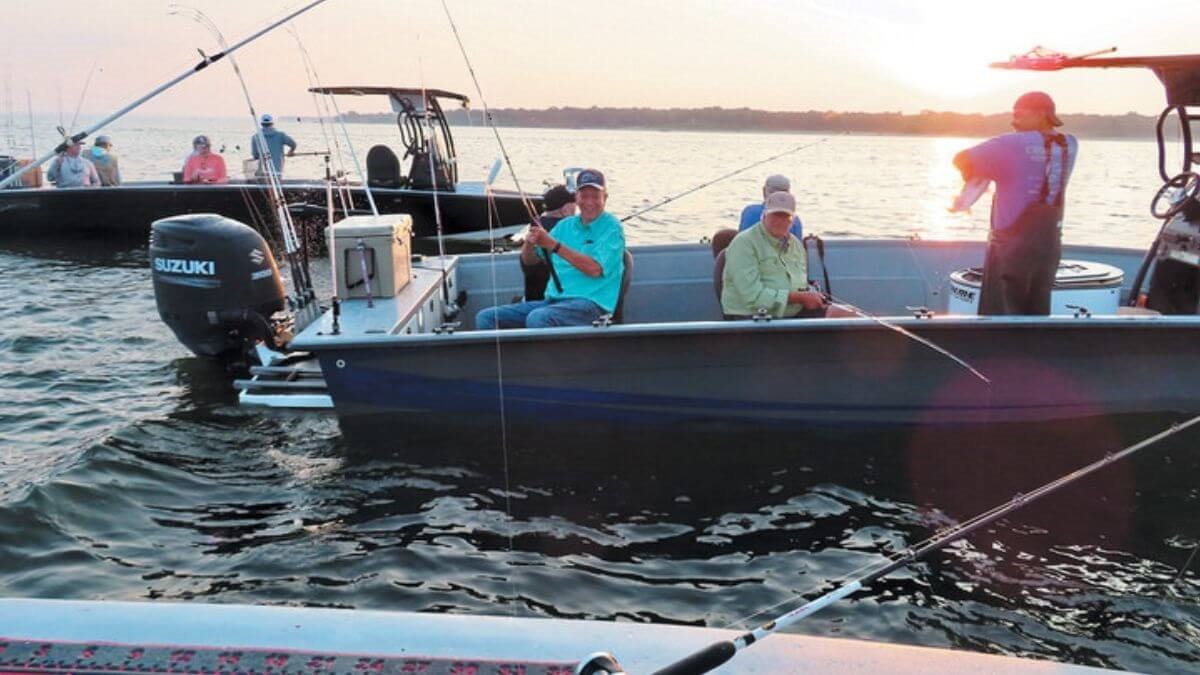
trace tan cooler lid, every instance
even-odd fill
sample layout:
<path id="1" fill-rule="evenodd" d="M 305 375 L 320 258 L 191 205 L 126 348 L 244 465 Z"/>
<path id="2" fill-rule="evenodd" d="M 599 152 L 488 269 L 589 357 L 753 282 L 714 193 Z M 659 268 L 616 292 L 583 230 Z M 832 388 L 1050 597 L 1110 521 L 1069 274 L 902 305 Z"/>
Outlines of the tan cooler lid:
<path id="1" fill-rule="evenodd" d="M 391 237 L 401 231 L 406 230 L 411 232 L 412 226 L 411 216 L 407 214 L 382 214 L 378 216 L 366 215 L 349 216 L 337 222 L 332 226 L 333 236 L 339 238 Z"/>

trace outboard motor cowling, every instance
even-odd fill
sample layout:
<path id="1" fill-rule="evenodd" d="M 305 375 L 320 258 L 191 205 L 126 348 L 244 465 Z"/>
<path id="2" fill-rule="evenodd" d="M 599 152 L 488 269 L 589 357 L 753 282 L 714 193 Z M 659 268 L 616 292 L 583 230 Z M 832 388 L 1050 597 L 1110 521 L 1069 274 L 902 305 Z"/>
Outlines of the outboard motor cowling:
<path id="1" fill-rule="evenodd" d="M 157 307 L 161 317 L 182 343 L 199 356 L 241 358 L 259 339 L 274 345 L 275 333 L 269 318 L 285 306 L 286 295 L 276 262 L 269 247 L 261 235 L 249 226 L 217 214 L 190 214 L 161 219 L 152 224 L 150 246 L 150 261 Z"/>

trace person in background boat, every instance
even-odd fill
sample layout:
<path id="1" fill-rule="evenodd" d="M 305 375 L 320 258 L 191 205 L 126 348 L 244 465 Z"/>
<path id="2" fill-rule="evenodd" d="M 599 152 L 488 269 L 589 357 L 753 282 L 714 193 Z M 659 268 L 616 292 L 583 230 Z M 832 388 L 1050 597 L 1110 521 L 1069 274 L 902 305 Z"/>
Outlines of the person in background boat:
<path id="1" fill-rule="evenodd" d="M 267 175 L 262 162 L 262 149 L 259 143 L 265 144 L 266 150 L 270 157 L 276 175 L 282 175 L 284 147 L 288 148 L 287 156 L 293 156 L 298 144 L 287 134 L 275 128 L 273 116 L 265 113 L 261 118 L 261 129 L 251 140 L 252 158 L 260 160 L 259 169 L 259 175 Z"/>
<path id="2" fill-rule="evenodd" d="M 550 231 L 532 224 L 520 257 L 525 264 L 535 264 L 538 258 L 537 247 L 547 252 L 562 287 L 550 283 L 543 299 L 487 308 L 476 314 L 476 328 L 481 330 L 586 325 L 603 315 L 615 311 L 624 272 L 625 238 L 620 220 L 605 210 L 607 198 L 606 180 L 602 173 L 594 169 L 586 169 L 577 175 L 576 203 L 581 213 L 561 219 Z"/>
<path id="3" fill-rule="evenodd" d="M 528 301 L 544 299 L 544 293 L 550 278 L 548 265 L 545 259 L 537 254 L 534 245 L 527 236 L 522 244 L 521 266 L 524 279 L 524 300 Z M 562 219 L 574 215 L 576 210 L 575 197 L 565 185 L 559 184 L 548 189 L 543 195 L 543 212 L 538 216 L 542 229 L 550 230 Z M 532 256 L 535 262 L 530 264 L 525 261 Z M 533 256 L 525 255 L 527 247 Z"/>
<path id="4" fill-rule="evenodd" d="M 82 156 L 82 142 L 67 140 L 68 145 L 65 151 L 57 155 L 52 162 L 46 177 L 59 188 L 74 187 L 86 187 L 99 186 L 101 182 L 95 167 L 87 158 Z"/>
<path id="5" fill-rule="evenodd" d="M 786 176 L 775 174 L 767 177 L 762 188 L 763 201 L 747 205 L 741 212 L 738 230 L 743 231 L 752 227 L 762 219 L 765 201 L 770 194 L 780 191 L 790 193 L 790 181 Z M 797 214 L 793 219 L 790 229 L 791 234 L 803 242 L 803 225 Z"/>
<path id="6" fill-rule="evenodd" d="M 228 179 L 225 162 L 221 155 L 212 152 L 210 139 L 204 135 L 200 135 L 194 138 L 193 145 L 194 151 L 186 160 L 183 171 L 183 183 L 188 184 L 214 184 L 227 183 Z"/>
<path id="7" fill-rule="evenodd" d="M 88 157 L 95 167 L 102 186 L 115 186 L 121 183 L 118 158 L 113 149 L 113 145 L 110 137 L 106 135 L 100 135 L 95 138 L 93 145 L 89 152 Z"/>
<path id="8" fill-rule="evenodd" d="M 995 182 L 989 241 L 985 257 L 979 308 L 979 315 L 1049 315 L 1050 297 L 1061 254 L 1061 228 L 1066 187 L 1077 156 L 1078 143 L 1074 137 L 1055 131 L 1063 123 L 1057 115 L 1054 101 L 1047 93 L 1034 91 L 1020 96 L 1014 103 L 1011 122 L 1014 132 L 993 138 L 957 154 L 953 161 L 965 181 L 984 178 Z"/>
<path id="9" fill-rule="evenodd" d="M 790 230 L 796 210 L 795 199 L 789 192 L 779 190 L 768 194 L 760 221 L 737 235 L 725 250 L 725 265 L 722 275 L 721 304 L 724 317 L 731 320 L 753 318 L 762 308 L 771 317 L 781 318 L 826 316 L 830 306 L 822 293 L 808 289 L 807 260 L 803 244 Z"/>

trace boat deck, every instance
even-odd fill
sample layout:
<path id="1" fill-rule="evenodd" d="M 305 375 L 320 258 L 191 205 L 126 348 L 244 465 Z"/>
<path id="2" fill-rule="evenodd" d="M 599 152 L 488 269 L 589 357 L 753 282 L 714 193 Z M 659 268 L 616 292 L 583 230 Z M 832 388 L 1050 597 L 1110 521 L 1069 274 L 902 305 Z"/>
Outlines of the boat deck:
<path id="1" fill-rule="evenodd" d="M 559 664 L 573 664 L 597 652 L 608 651 L 631 673 L 650 673 L 714 642 L 736 638 L 736 631 L 678 626 L 555 619 L 186 603 L 151 603 L 0 599 L 0 642 L 10 649 L 0 655 L 0 669 L 31 673 L 54 672 L 204 672 L 198 667 L 210 663 L 241 673 L 292 672 L 355 672 L 564 673 Z M 780 633 L 750 647 L 716 672 L 918 673 L 923 674 L 977 672 L 1019 675 L 1042 674 L 1079 675 L 1114 672 L 1081 666 L 959 651 Z M 461 668 L 443 672 L 434 666 L 447 660 Z M 152 670 L 156 657 L 175 669 Z M 117 658 L 108 665 L 97 658 Z"/>

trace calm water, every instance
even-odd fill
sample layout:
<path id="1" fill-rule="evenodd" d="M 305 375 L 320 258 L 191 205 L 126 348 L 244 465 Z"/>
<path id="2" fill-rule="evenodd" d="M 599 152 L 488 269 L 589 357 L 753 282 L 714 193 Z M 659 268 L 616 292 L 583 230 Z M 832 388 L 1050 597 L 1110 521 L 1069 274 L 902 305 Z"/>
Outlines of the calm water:
<path id="1" fill-rule="evenodd" d="M 1154 430 L 1157 424 L 1027 428 L 984 435 L 889 431 L 849 449 L 834 434 L 731 439 L 728 455 L 757 457 L 750 467 L 694 466 L 687 449 L 649 438 L 642 454 L 675 458 L 642 470 L 600 458 L 566 474 L 522 465 L 507 477 L 470 465 L 439 460 L 446 447 L 430 447 L 424 459 L 360 455 L 345 447 L 332 416 L 240 410 L 220 369 L 189 356 L 157 318 L 144 252 L 89 242 L 0 242 L 0 559 L 0 591 L 7 595 L 91 599 L 180 599 L 733 625 L 760 610 L 829 590 L 834 581 L 941 527 Z M 1165 445 L 903 571 L 800 625 L 805 633 L 962 648 L 1156 672 L 1192 671 L 1200 660 L 1200 570 L 1173 581 L 1200 533 L 1197 434 Z M 838 137 L 673 203 L 628 228 L 633 242 L 693 241 L 732 221 L 768 172 L 791 175 L 808 230 L 829 236 L 982 238 L 986 230 L 986 201 L 969 217 L 944 214 L 958 182 L 947 163 L 963 140 Z M 526 188 L 557 177 L 561 166 L 595 165 L 607 169 L 612 187 L 611 210 L 621 215 L 770 154 L 820 137 L 612 131 L 504 130 L 505 139 Z M 1156 227 L 1145 212 L 1157 182 L 1150 143 L 1085 142 L 1070 195 L 1068 241 L 1145 247 Z M 139 123 L 113 129 L 127 179 L 156 178 L 176 169 L 193 133 L 208 133 L 234 157 L 245 124 Z M 488 134 L 477 127 L 458 131 L 464 178 L 480 179 L 496 152 Z M 374 141 L 392 141 L 392 131 L 382 126 L 352 129 L 360 153 Z M 281 123 L 309 149 L 323 147 L 319 126 Z M 291 173 L 316 172 L 316 161 L 300 160 Z"/>

